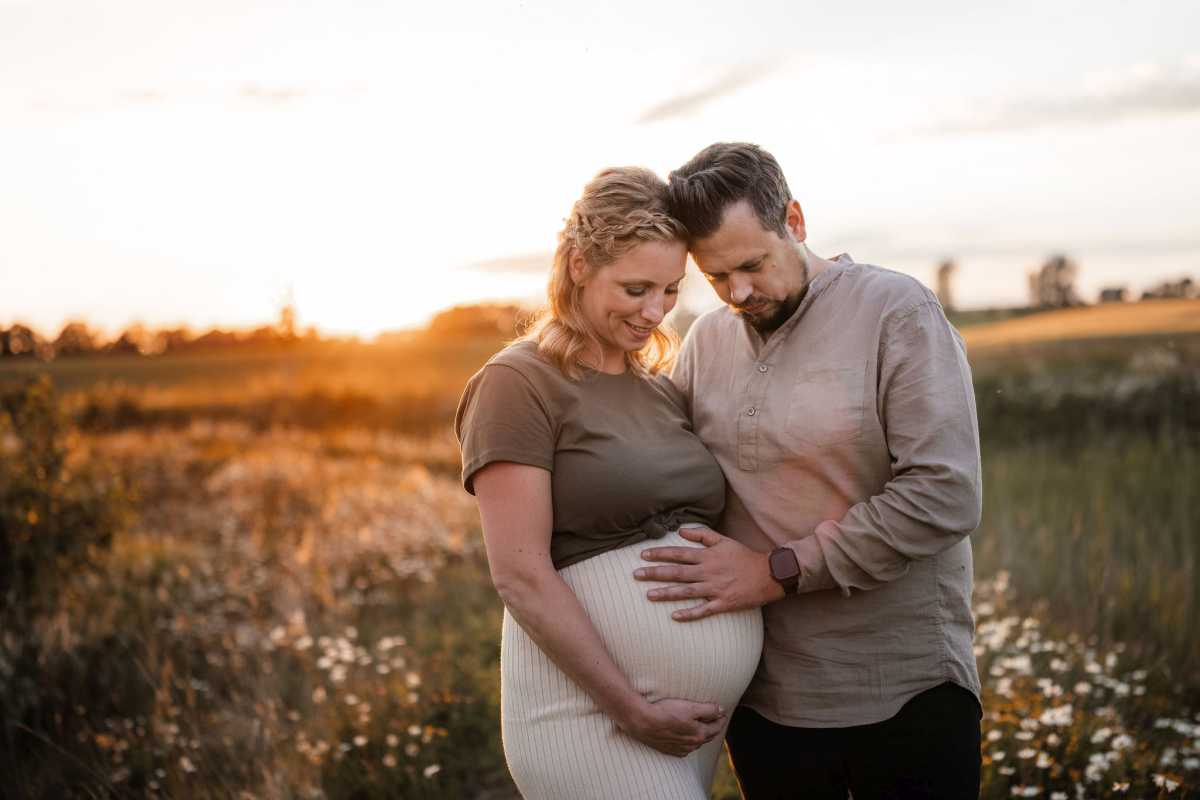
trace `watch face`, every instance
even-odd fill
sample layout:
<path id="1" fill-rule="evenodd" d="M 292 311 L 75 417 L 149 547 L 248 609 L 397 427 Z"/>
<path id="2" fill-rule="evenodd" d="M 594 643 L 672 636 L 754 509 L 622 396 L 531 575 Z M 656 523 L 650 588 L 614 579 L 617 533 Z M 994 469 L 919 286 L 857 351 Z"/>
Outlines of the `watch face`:
<path id="1" fill-rule="evenodd" d="M 794 552 L 787 548 L 780 548 L 773 551 L 769 557 L 769 564 L 772 575 L 778 581 L 788 581 L 796 579 L 799 574 L 799 565 Z"/>

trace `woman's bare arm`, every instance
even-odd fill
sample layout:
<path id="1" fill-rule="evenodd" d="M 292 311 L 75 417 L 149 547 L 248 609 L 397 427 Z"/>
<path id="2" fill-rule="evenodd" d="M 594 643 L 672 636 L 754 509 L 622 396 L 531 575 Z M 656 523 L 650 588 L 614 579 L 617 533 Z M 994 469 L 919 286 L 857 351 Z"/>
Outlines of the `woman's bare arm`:
<path id="1" fill-rule="evenodd" d="M 509 611 L 534 642 L 629 735 L 662 752 L 683 756 L 715 737 L 723 729 L 723 712 L 716 704 L 669 699 L 651 703 L 638 693 L 612 658 L 576 596 L 552 565 L 550 550 L 552 523 L 550 473 L 540 468 L 508 462 L 494 462 L 477 471 L 473 479 L 493 583 Z"/>

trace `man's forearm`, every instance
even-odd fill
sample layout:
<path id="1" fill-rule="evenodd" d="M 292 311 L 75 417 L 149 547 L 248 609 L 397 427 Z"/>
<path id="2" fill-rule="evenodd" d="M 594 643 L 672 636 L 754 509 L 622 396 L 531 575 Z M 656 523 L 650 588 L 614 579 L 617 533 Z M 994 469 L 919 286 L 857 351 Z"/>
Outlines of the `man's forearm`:
<path id="1" fill-rule="evenodd" d="M 964 471 L 959 471 L 959 477 L 931 492 L 927 479 L 914 476 L 901 476 L 888 483 L 883 492 L 851 507 L 840 520 L 827 520 L 817 525 L 812 535 L 788 543 L 797 556 L 801 571 L 797 592 L 810 592 L 837 588 L 847 595 L 852 589 L 867 590 L 876 588 L 906 575 L 912 561 L 933 556 L 952 546 L 971 533 L 979 525 L 980 489 L 977 482 Z M 914 493 L 925 501 L 922 505 L 913 498 Z M 941 497 L 938 502 L 930 502 L 933 496 Z"/>

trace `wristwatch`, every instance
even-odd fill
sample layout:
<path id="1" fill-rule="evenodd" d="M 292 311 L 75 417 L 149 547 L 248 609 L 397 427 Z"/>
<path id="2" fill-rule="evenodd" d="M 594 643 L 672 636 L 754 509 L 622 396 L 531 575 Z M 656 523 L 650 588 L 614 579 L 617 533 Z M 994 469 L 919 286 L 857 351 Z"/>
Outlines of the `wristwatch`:
<path id="1" fill-rule="evenodd" d="M 769 555 L 769 566 L 771 577 L 783 587 L 786 594 L 792 594 L 796 592 L 800 575 L 800 569 L 797 557 L 791 548 L 785 546 L 774 549 Z"/>

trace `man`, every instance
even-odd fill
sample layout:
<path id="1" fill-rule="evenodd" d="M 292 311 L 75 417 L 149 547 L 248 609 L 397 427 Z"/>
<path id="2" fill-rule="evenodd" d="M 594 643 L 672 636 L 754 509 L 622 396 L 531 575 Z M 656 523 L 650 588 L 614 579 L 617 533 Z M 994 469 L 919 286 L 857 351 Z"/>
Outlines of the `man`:
<path id="1" fill-rule="evenodd" d="M 964 346 L 932 293 L 913 278 L 849 259 L 824 259 L 807 249 L 804 217 L 774 157 L 752 144 L 715 144 L 670 175 L 671 209 L 689 230 L 691 254 L 727 307 L 706 314 L 692 326 L 672 377 L 689 402 L 695 429 L 723 467 L 728 487 L 722 535 L 702 529 L 686 533 L 703 548 L 649 548 L 642 557 L 663 564 L 637 570 L 639 579 L 675 582 L 648 593 L 653 600 L 697 599 L 699 603 L 674 615 L 681 621 L 762 605 L 766 640 L 757 675 L 730 721 L 727 745 L 746 798 L 963 798 L 979 796 L 981 690 L 972 645 L 972 553 L 968 535 L 980 523 L 981 497 L 978 433 L 971 378 Z"/>

